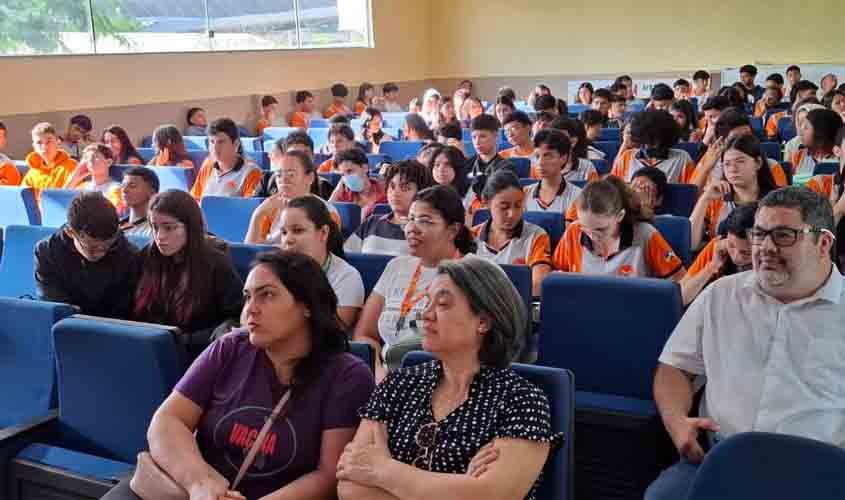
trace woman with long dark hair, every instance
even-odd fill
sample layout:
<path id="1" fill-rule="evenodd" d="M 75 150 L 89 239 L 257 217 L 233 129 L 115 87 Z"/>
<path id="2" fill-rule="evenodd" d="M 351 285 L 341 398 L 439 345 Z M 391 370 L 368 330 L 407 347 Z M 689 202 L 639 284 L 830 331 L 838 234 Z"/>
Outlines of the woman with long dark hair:
<path id="1" fill-rule="evenodd" d="M 144 165 L 143 160 L 131 141 L 126 131 L 121 127 L 113 124 L 102 132 L 101 142 L 111 148 L 114 159 L 114 163 L 120 165 Z"/>
<path id="2" fill-rule="evenodd" d="M 173 166 L 194 168 L 194 166 L 190 156 L 187 152 L 182 135 L 176 127 L 171 125 L 164 125 L 159 127 L 154 130 L 152 143 L 155 155 L 148 164 L 152 166 Z"/>

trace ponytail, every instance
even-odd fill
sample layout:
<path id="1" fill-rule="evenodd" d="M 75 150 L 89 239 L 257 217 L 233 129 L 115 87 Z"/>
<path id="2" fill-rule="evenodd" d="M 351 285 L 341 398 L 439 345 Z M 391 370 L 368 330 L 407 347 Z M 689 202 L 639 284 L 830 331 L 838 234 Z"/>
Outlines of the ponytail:
<path id="1" fill-rule="evenodd" d="M 467 226 L 462 223 L 456 236 L 454 244 L 457 249 L 464 255 L 477 252 L 477 244 L 471 232 Z"/>
<path id="2" fill-rule="evenodd" d="M 608 176 L 601 180 L 588 183 L 581 193 L 578 203 L 579 208 L 599 215 L 610 216 L 617 214 L 620 210 L 625 210 L 625 215 L 621 224 L 630 227 L 641 221 L 650 221 L 647 217 L 643 215 L 638 197 L 623 180 L 615 176 Z"/>

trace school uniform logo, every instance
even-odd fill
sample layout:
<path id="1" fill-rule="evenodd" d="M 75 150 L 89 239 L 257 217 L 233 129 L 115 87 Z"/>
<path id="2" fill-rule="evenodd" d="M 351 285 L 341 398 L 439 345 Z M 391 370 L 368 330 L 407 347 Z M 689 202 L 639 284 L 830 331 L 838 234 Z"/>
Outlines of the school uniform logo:
<path id="1" fill-rule="evenodd" d="M 630 265 L 627 264 L 622 266 L 619 269 L 618 274 L 622 276 L 629 276 L 634 273 L 634 268 Z"/>
<path id="2" fill-rule="evenodd" d="M 668 263 L 672 261 L 676 258 L 676 255 L 671 251 L 667 251 L 664 257 L 664 261 Z"/>

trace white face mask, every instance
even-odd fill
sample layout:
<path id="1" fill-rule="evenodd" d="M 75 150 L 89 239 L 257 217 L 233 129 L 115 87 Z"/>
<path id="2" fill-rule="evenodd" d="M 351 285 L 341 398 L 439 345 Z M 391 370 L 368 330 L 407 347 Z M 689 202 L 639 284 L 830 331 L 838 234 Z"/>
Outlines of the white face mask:
<path id="1" fill-rule="evenodd" d="M 360 193 L 364 188 L 364 180 L 360 176 L 352 174 L 348 174 L 343 177 L 343 180 L 347 188 L 354 193 Z"/>

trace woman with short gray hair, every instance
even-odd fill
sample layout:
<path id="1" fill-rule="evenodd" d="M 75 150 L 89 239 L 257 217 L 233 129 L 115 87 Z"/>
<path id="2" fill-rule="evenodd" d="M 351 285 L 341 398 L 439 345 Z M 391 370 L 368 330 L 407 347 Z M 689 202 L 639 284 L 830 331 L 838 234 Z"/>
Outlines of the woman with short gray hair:
<path id="1" fill-rule="evenodd" d="M 338 464 L 339 496 L 342 500 L 382 498 L 484 498 L 535 499 L 544 464 L 562 443 L 563 435 L 552 433 L 550 405 L 543 391 L 520 377 L 509 367 L 527 334 L 528 317 L 523 302 L 503 271 L 494 263 L 469 255 L 463 259 L 442 262 L 426 293 L 426 304 L 420 316 L 423 348 L 437 358 L 431 362 L 390 372 L 360 413 L 362 420 L 353 443 L 348 445 Z"/>

